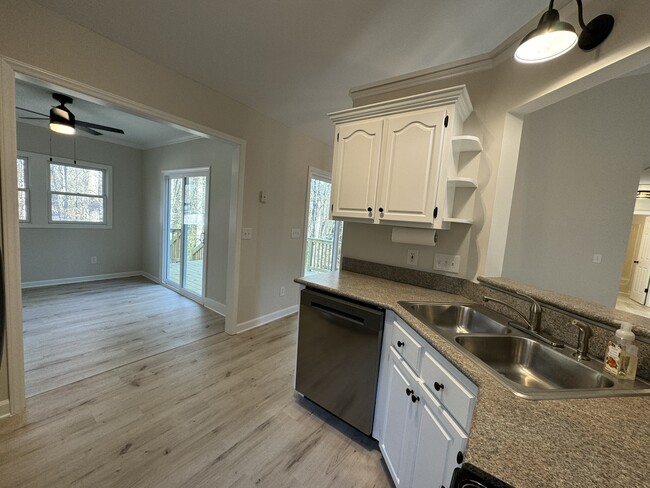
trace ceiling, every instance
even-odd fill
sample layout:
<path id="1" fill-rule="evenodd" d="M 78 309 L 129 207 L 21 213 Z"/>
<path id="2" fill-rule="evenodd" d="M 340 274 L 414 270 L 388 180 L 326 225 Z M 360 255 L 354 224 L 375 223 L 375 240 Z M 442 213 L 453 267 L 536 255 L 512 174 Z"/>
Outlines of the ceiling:
<path id="1" fill-rule="evenodd" d="M 51 107 L 58 105 L 57 101 L 52 98 L 53 93 L 62 93 L 73 97 L 73 103 L 65 106 L 74 114 L 76 119 L 122 129 L 126 134 L 118 134 L 100 130 L 102 136 L 95 136 L 78 130 L 77 135 L 105 142 L 110 142 L 140 149 L 148 149 L 195 139 L 199 136 L 171 125 L 147 119 L 124 112 L 105 105 L 100 105 L 84 99 L 82 95 L 54 85 L 33 81 L 16 80 L 16 106 L 44 114 L 48 114 Z M 17 121 L 46 128 L 49 123 L 49 119 L 37 120 L 27 119 L 23 117 L 39 117 L 18 109 L 16 111 Z"/>
<path id="2" fill-rule="evenodd" d="M 137 0 L 35 0 L 41 5 L 150 59 L 239 101 L 266 115 L 330 144 L 333 130 L 326 113 L 351 106 L 348 92 L 350 88 L 488 53 L 548 7 L 548 0 L 334 0 L 325 1 L 305 0 Z"/>

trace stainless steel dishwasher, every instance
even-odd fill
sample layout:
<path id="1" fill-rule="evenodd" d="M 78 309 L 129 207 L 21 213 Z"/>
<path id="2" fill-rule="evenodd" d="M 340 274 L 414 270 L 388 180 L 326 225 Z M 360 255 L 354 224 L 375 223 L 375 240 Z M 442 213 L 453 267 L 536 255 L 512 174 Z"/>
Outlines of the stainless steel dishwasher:
<path id="1" fill-rule="evenodd" d="M 340 418 L 369 436 L 372 430 L 384 318 L 384 310 L 346 300 L 305 288 L 301 293 L 296 371 L 296 390 L 307 398 Z"/>

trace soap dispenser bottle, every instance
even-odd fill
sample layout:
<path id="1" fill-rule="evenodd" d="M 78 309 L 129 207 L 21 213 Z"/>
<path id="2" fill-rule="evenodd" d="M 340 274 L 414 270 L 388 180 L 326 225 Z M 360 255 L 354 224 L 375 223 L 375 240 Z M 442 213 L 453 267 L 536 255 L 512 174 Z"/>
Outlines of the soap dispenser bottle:
<path id="1" fill-rule="evenodd" d="M 618 322 L 621 324 L 620 328 L 616 331 L 614 340 L 610 340 L 605 352 L 604 369 L 607 372 L 621 379 L 635 380 L 638 360 L 638 347 L 634 344 L 635 336 L 632 330 L 632 324 L 625 322 Z"/>

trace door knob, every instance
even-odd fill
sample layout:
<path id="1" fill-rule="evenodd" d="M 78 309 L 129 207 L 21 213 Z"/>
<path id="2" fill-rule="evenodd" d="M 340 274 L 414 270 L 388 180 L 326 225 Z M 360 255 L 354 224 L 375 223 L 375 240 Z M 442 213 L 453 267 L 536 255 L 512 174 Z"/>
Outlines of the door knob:
<path id="1" fill-rule="evenodd" d="M 414 390 L 407 388 L 406 389 L 406 395 L 408 396 L 412 396 L 410 395 L 414 394 Z"/>
<path id="2" fill-rule="evenodd" d="M 413 394 L 411 397 L 412 402 L 415 403 L 419 401 L 420 399 L 420 397 Z"/>
<path id="3" fill-rule="evenodd" d="M 444 389 L 444 385 L 442 383 L 434 382 L 434 387 L 436 391 L 440 391 L 440 390 Z"/>
<path id="4" fill-rule="evenodd" d="M 400 348 L 404 346 L 406 344 L 402 341 L 397 341 L 397 347 Z"/>

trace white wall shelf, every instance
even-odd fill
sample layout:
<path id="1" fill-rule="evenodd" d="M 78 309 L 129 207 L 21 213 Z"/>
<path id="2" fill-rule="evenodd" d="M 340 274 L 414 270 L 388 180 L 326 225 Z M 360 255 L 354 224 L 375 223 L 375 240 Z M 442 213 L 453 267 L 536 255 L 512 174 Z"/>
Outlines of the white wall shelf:
<path id="1" fill-rule="evenodd" d="M 480 140 L 478 137 L 469 135 L 461 135 L 452 137 L 452 146 L 454 152 L 481 152 L 483 148 Z"/>
<path id="2" fill-rule="evenodd" d="M 460 177 L 451 177 L 447 179 L 448 185 L 454 186 L 458 188 L 477 188 L 476 182 L 474 178 L 464 177 Z"/>
<path id="3" fill-rule="evenodd" d="M 473 220 L 471 219 L 457 218 L 445 218 L 443 222 L 471 225 L 473 224 Z"/>

